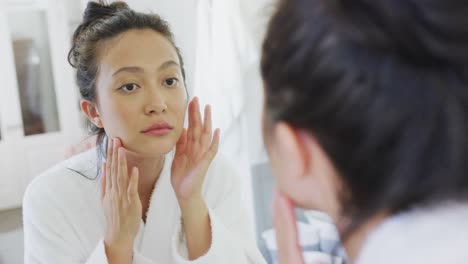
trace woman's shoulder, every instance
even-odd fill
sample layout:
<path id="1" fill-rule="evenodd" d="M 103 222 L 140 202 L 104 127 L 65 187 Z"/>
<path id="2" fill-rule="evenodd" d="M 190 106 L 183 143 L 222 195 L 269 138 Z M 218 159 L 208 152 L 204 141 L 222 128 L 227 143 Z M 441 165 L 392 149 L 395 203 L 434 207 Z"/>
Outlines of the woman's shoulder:
<path id="1" fill-rule="evenodd" d="M 450 263 L 457 264 L 468 263 L 468 251 L 466 251 L 468 232 L 468 201 L 460 202 L 447 201 L 435 206 L 416 208 L 408 212 L 393 216 L 386 220 L 370 234 L 365 243 L 361 252 L 358 263 L 360 264 L 377 263 Z"/>
<path id="2" fill-rule="evenodd" d="M 87 189 L 96 185 L 97 177 L 97 158 L 96 149 L 93 148 L 63 161 L 48 169 L 33 179 L 28 185 L 23 198 L 23 202 L 27 202 L 28 200 L 37 199 L 47 200 L 48 198 L 53 199 L 60 199 L 74 194 L 78 191 Z"/>

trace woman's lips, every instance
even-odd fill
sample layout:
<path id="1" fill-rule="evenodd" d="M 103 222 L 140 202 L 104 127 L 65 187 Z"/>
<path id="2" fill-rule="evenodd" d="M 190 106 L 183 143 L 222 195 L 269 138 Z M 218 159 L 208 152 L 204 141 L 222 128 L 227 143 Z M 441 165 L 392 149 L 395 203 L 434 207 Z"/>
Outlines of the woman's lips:
<path id="1" fill-rule="evenodd" d="M 159 129 L 154 129 L 148 130 L 142 133 L 149 135 L 162 136 L 169 134 L 172 130 L 171 128 L 170 128 L 157 128 Z"/>
<path id="2" fill-rule="evenodd" d="M 154 123 L 141 132 L 148 135 L 162 136 L 166 135 L 171 132 L 171 130 L 174 128 L 166 122 L 162 121 L 163 122 L 158 122 Z"/>

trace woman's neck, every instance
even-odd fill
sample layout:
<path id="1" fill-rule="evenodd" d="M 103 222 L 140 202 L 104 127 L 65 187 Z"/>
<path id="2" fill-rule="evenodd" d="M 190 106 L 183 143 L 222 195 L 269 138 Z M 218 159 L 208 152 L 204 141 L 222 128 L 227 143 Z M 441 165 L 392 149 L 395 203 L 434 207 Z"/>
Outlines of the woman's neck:
<path id="1" fill-rule="evenodd" d="M 149 196 L 153 189 L 154 185 L 158 179 L 162 171 L 164 165 L 165 157 L 164 155 L 159 156 L 155 157 L 145 157 L 133 152 L 128 151 L 126 152 L 127 162 L 127 166 L 130 174 L 133 167 L 137 167 L 139 171 L 139 177 L 138 192 L 143 196 Z"/>
<path id="2" fill-rule="evenodd" d="M 363 248 L 364 244 L 366 240 L 373 230 L 375 230 L 388 216 L 388 214 L 382 213 L 376 215 L 367 221 L 363 224 L 356 230 L 344 241 L 343 245 L 346 251 L 347 256 L 350 264 L 355 264 L 360 253 Z M 340 228 L 338 225 L 338 229 L 341 229 L 339 233 L 344 233 L 344 228 Z"/>

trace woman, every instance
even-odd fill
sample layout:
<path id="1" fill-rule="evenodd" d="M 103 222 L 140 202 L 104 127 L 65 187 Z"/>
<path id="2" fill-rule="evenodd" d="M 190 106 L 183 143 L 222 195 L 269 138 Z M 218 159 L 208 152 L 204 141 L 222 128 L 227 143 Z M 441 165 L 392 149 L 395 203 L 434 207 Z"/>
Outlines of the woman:
<path id="1" fill-rule="evenodd" d="M 29 185 L 24 198 L 25 263 L 195 263 L 265 263 L 248 233 L 245 215 L 241 207 L 238 177 L 226 161 L 216 155 L 220 136 L 218 129 L 212 134 L 211 111 L 207 106 L 202 119 L 197 98 L 193 99 L 188 106 L 188 129 L 183 128 L 187 101 L 182 57 L 174 42 L 167 24 L 156 15 L 134 12 L 123 1 L 110 4 L 90 2 L 85 10 L 83 23 L 75 30 L 73 46 L 69 55 L 69 61 L 77 70 L 77 81 L 82 98 L 81 107 L 98 139 L 97 148 L 74 157 L 58 165 L 39 176 Z"/>
<path id="2" fill-rule="evenodd" d="M 280 263 L 302 263 L 302 256 L 297 241 L 293 208 L 298 207 L 325 211 L 335 220 L 351 263 L 367 264 L 406 263 L 468 263 L 468 48 L 468 2 L 453 0 L 401 1 L 359 0 L 354 1 L 298 0 L 281 1 L 270 23 L 263 48 L 262 73 L 265 85 L 264 131 L 265 141 L 279 189 L 274 202 L 274 217 L 280 251 Z"/>

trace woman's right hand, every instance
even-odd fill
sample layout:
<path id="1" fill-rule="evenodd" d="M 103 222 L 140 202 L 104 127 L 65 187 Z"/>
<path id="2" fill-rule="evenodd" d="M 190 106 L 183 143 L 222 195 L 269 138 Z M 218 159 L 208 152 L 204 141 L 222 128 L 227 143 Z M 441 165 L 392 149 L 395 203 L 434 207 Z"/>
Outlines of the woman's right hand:
<path id="1" fill-rule="evenodd" d="M 131 263 L 133 251 L 133 243 L 139 229 L 142 215 L 142 206 L 138 192 L 138 170 L 135 166 L 132 170 L 130 178 L 128 175 L 127 162 L 124 150 L 119 139 L 114 139 L 108 144 L 107 155 L 107 161 L 102 164 L 101 189 L 101 198 L 106 220 L 106 228 L 104 241 L 105 245 L 106 253 L 110 263 Z"/>

